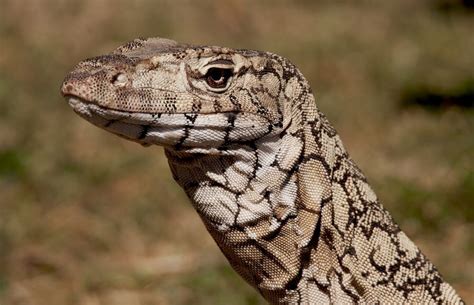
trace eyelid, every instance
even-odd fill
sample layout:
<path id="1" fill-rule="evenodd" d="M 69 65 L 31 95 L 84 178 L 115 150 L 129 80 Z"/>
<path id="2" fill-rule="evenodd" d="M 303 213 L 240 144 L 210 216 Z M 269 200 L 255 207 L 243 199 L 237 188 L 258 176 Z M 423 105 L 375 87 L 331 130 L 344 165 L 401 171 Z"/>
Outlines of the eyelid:
<path id="1" fill-rule="evenodd" d="M 216 66 L 234 66 L 234 62 L 232 60 L 224 59 L 218 59 L 213 61 L 212 61 L 207 64 L 206 66 L 211 66 L 209 65 Z"/>
<path id="2" fill-rule="evenodd" d="M 208 70 L 211 68 L 215 68 L 226 69 L 233 70 L 234 68 L 234 66 L 232 65 L 221 64 L 218 64 L 214 65 L 209 65 L 205 67 L 207 71 Z"/>
<path id="3" fill-rule="evenodd" d="M 205 65 L 203 70 L 203 74 L 206 74 L 209 69 L 211 68 L 215 68 L 231 70 L 233 74 L 235 71 L 235 65 L 233 61 L 226 59 L 217 59 L 215 60 L 210 62 Z"/>
<path id="4" fill-rule="evenodd" d="M 229 70 L 232 72 L 232 76 L 236 71 L 235 70 L 235 66 L 232 64 L 233 65 L 221 63 L 218 64 L 210 63 L 204 67 L 201 71 L 201 75 L 204 76 L 206 75 L 208 71 L 212 68 L 215 68 Z"/>

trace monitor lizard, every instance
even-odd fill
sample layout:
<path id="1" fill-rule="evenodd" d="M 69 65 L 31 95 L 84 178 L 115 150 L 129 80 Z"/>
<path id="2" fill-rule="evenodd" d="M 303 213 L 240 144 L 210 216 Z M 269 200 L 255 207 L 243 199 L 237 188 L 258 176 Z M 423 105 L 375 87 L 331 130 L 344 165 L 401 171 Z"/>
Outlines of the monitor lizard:
<path id="1" fill-rule="evenodd" d="M 358 303 L 362 304 L 429 303 L 459 304 L 464 303 L 450 285 L 445 282 L 435 267 L 403 232 L 380 203 L 361 171 L 347 153 L 336 131 L 317 107 L 309 84 L 300 71 L 286 58 L 267 52 L 212 46 L 196 46 L 159 38 L 134 39 L 110 53 L 81 61 L 66 77 L 60 90 L 75 112 L 88 121 L 112 133 L 146 146 L 154 144 L 163 146 L 174 178 L 184 190 L 212 236 L 234 269 L 271 304 L 291 304 Z"/>

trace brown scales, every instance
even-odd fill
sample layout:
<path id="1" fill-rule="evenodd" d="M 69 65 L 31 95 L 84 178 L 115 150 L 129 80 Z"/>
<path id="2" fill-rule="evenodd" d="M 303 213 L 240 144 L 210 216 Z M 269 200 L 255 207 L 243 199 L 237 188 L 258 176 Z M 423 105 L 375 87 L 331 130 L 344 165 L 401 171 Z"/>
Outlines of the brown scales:
<path id="1" fill-rule="evenodd" d="M 317 108 L 308 83 L 295 66 L 282 57 L 267 52 L 181 44 L 165 39 L 136 39 L 107 55 L 83 61 L 66 78 L 62 87 L 62 93 L 76 112 L 92 123 L 117 135 L 145 145 L 154 144 L 164 146 L 174 178 L 183 187 L 210 233 L 235 270 L 272 304 L 379 303 L 462 303 L 453 288 L 443 280 L 436 269 L 398 227 L 377 199 L 362 173 L 348 155 L 334 129 Z"/>

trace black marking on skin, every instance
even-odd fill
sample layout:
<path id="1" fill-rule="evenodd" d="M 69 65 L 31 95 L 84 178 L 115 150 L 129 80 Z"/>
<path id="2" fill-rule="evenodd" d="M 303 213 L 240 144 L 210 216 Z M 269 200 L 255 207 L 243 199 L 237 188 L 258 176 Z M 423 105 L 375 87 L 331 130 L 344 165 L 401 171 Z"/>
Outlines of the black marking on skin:
<path id="1" fill-rule="evenodd" d="M 360 296 L 364 296 L 366 293 L 366 289 L 359 283 L 355 277 L 353 277 L 350 283 L 353 288 L 354 286 L 354 288 Z"/>
<path id="2" fill-rule="evenodd" d="M 238 223 L 237 221 L 239 217 L 241 210 L 242 212 L 242 207 L 240 206 L 239 201 L 240 196 L 242 196 L 242 193 L 236 193 L 235 196 L 235 202 L 237 206 L 237 213 L 236 211 L 234 217 L 234 221 L 233 225 L 236 226 L 238 225 Z M 230 211 L 231 213 L 233 212 L 231 211 Z"/>
<path id="3" fill-rule="evenodd" d="M 235 73 L 234 72 L 234 77 L 240 77 L 244 76 L 248 71 L 250 69 L 244 66 L 242 67 L 241 68 L 241 69 Z"/>
<path id="4" fill-rule="evenodd" d="M 347 254 L 348 254 L 357 258 L 357 254 L 355 248 L 353 246 L 349 246 L 346 250 Z"/>
<path id="5" fill-rule="evenodd" d="M 144 139 L 147 135 L 148 131 L 150 127 L 149 125 L 143 125 L 142 128 L 142 130 L 139 135 L 138 138 L 140 140 Z"/>
<path id="6" fill-rule="evenodd" d="M 241 88 L 240 91 L 243 92 L 249 97 L 252 104 L 257 110 L 257 114 L 266 118 L 268 117 L 268 112 L 267 108 L 263 106 L 261 102 L 259 101 L 255 95 L 250 92 L 252 91 L 246 88 Z"/>
<path id="7" fill-rule="evenodd" d="M 289 281 L 287 285 L 287 289 L 294 290 L 296 289 L 298 284 L 301 280 L 303 274 L 303 270 L 309 268 L 311 261 L 311 255 L 312 251 L 317 249 L 319 242 L 321 234 L 321 219 L 319 216 L 315 229 L 311 238 L 307 246 L 301 249 L 299 260 L 301 262 L 298 273 L 294 278 Z"/>
<path id="8" fill-rule="evenodd" d="M 316 279 L 312 278 L 311 277 L 308 281 L 313 283 L 317 286 L 320 291 L 329 296 L 330 296 L 330 290 L 329 292 L 330 284 L 322 283 L 318 282 Z"/>
<path id="9" fill-rule="evenodd" d="M 192 129 L 194 125 L 193 125 L 198 115 L 199 114 L 184 114 L 184 115 L 186 119 L 186 123 L 184 127 L 184 135 L 180 138 L 178 142 L 175 146 L 175 150 L 179 151 L 182 148 L 184 143 L 189 136 L 190 130 L 191 129 Z"/>
<path id="10" fill-rule="evenodd" d="M 103 127 L 107 128 L 108 127 L 109 127 L 116 122 L 118 121 L 116 120 L 110 120 L 105 123 Z"/>
<path id="11" fill-rule="evenodd" d="M 275 167 L 281 172 L 287 175 L 288 177 L 288 174 L 291 170 L 296 164 L 296 160 L 295 162 L 290 169 L 285 169 L 281 167 L 277 159 L 277 155 L 275 155 L 275 157 L 273 161 L 270 165 L 271 167 Z"/>
<path id="12" fill-rule="evenodd" d="M 350 272 L 350 268 L 345 265 L 344 264 L 344 258 L 348 255 L 347 248 L 346 248 L 341 255 L 336 255 L 336 257 L 338 261 L 339 266 L 343 272 L 349 274 Z"/>
<path id="13" fill-rule="evenodd" d="M 392 285 L 402 292 L 406 299 L 410 293 L 415 290 L 415 286 L 423 286 L 430 285 L 428 290 L 433 299 L 435 300 L 441 296 L 440 288 L 439 286 L 442 281 L 437 272 L 434 268 L 430 268 L 430 270 L 427 270 L 427 275 L 422 278 L 414 278 L 409 277 L 400 285 L 395 282 L 394 278 L 399 271 L 401 266 L 408 268 L 412 267 L 412 262 L 420 260 L 424 261 L 424 258 L 421 253 L 418 253 L 416 258 L 407 262 L 402 262 L 398 259 L 396 259 L 396 264 L 392 265 L 388 268 L 390 272 L 387 277 L 377 282 L 377 285 Z M 433 275 L 433 279 L 429 280 L 428 277 L 429 275 Z M 432 291 L 432 288 L 435 288 L 435 291 Z"/>
<path id="14" fill-rule="evenodd" d="M 333 199 L 332 192 L 331 195 L 326 198 L 322 198 L 321 201 L 321 209 L 327 205 L 325 204 L 332 203 Z"/>
<path id="15" fill-rule="evenodd" d="M 281 140 L 286 134 L 289 134 L 289 129 L 292 125 L 293 120 L 291 118 L 289 122 L 285 128 L 278 134 L 280 135 L 278 135 Z M 280 122 L 280 128 L 283 127 L 283 122 Z"/>
<path id="16" fill-rule="evenodd" d="M 213 180 L 207 180 L 208 183 L 205 185 L 211 186 L 218 187 L 230 193 L 235 194 L 239 194 L 239 196 L 243 193 L 241 192 L 237 192 L 229 187 L 227 184 L 228 183 L 224 184 L 220 183 Z"/>
<path id="17" fill-rule="evenodd" d="M 170 92 L 166 91 L 164 94 L 164 99 L 167 105 L 168 104 L 172 104 L 174 107 L 175 105 L 176 107 L 177 98 L 177 94 L 175 93 Z M 175 106 L 175 110 L 176 110 L 176 108 Z"/>
<path id="18" fill-rule="evenodd" d="M 235 64 L 234 63 L 232 60 L 223 58 L 219 58 L 221 59 L 217 59 L 208 63 L 206 66 L 221 65 L 227 65 L 231 66 Z"/>
<path id="19" fill-rule="evenodd" d="M 185 114 L 186 119 L 193 124 L 194 124 L 198 116 L 198 114 Z"/>
<path id="20" fill-rule="evenodd" d="M 325 228 L 323 228 L 321 232 L 322 232 L 320 236 L 321 236 L 321 240 L 325 242 L 325 243 L 329 248 L 330 249 L 334 251 L 336 250 L 334 246 L 334 238 L 333 234 L 329 229 Z"/>
<path id="21" fill-rule="evenodd" d="M 241 107 L 240 103 L 237 98 L 237 97 L 231 94 L 230 96 L 229 94 L 229 99 L 231 103 L 232 103 L 234 107 L 234 111 L 238 111 L 238 112 L 242 110 Z"/>
<path id="22" fill-rule="evenodd" d="M 343 275 L 340 273 L 336 271 L 335 274 L 336 274 L 338 278 L 338 283 L 339 281 L 342 290 L 356 303 L 360 300 L 360 296 L 355 294 L 350 288 L 344 286 L 343 283 Z"/>
<path id="23" fill-rule="evenodd" d="M 312 138 L 317 145 L 316 150 L 317 153 L 322 155 L 323 145 L 324 147 L 323 141 L 322 141 L 324 137 L 323 130 L 318 126 L 320 128 L 310 128 L 310 131 Z M 313 123 L 316 125 L 320 125 L 320 123 L 321 122 L 317 121 Z"/>
<path id="24" fill-rule="evenodd" d="M 214 99 L 213 102 L 213 108 L 216 113 L 218 113 L 222 111 L 222 107 L 217 99 Z"/>
<path id="25" fill-rule="evenodd" d="M 319 161 L 319 162 L 324 168 L 326 173 L 328 173 L 332 172 L 332 170 L 331 166 L 327 163 L 326 159 L 322 156 L 317 154 L 312 153 L 303 157 L 302 162 L 304 163 L 308 163 L 306 162 L 314 160 Z M 301 150 L 304 151 L 304 148 Z"/>
<path id="26" fill-rule="evenodd" d="M 369 260 L 371 264 L 371 266 L 375 268 L 379 273 L 387 274 L 387 270 L 386 267 L 377 263 L 374 258 L 376 251 L 376 249 L 372 249 L 369 255 Z"/>
<path id="27" fill-rule="evenodd" d="M 227 125 L 225 129 L 225 134 L 224 138 L 223 143 L 219 149 L 225 149 L 225 148 L 229 143 L 230 132 L 234 129 L 235 125 L 235 120 L 237 119 L 237 115 L 235 113 L 231 112 L 227 113 L 226 112 L 227 120 Z"/>
<path id="28" fill-rule="evenodd" d="M 263 196 L 265 200 L 266 199 L 268 201 L 270 201 L 270 195 L 272 194 L 271 191 L 270 191 L 266 189 L 265 188 Z"/>
<path id="29" fill-rule="evenodd" d="M 271 276 L 271 274 L 266 271 L 266 270 L 262 268 L 262 270 L 261 271 L 264 278 L 270 278 Z M 259 279 L 255 282 L 260 282 L 261 284 L 261 279 Z M 263 261 L 258 262 L 262 264 L 263 264 Z"/>
<path id="30" fill-rule="evenodd" d="M 233 193 L 235 196 L 235 200 L 237 208 L 234 219 L 234 223 L 237 223 L 237 219 L 239 215 L 241 210 L 241 206 L 238 204 L 239 198 L 242 194 L 240 193 Z M 233 212 L 231 209 L 231 208 L 226 205 L 219 202 L 221 207 L 225 209 L 230 213 L 233 214 Z"/>
<path id="31" fill-rule="evenodd" d="M 279 225 L 278 228 L 272 231 L 269 231 L 268 234 L 261 236 L 261 239 L 269 242 L 273 240 L 276 236 L 277 237 L 285 225 L 291 220 L 293 220 L 297 218 L 297 216 L 295 215 L 287 215 L 289 216 L 285 218 L 279 221 L 278 220 Z"/>
<path id="32" fill-rule="evenodd" d="M 117 51 L 119 51 L 123 53 L 125 50 L 125 52 L 140 48 L 145 44 L 146 39 L 140 38 L 133 40 L 118 48 Z"/>
<path id="33" fill-rule="evenodd" d="M 296 292 L 298 295 L 298 302 L 301 303 L 302 302 L 302 298 L 301 291 L 300 290 L 296 290 Z"/>
<path id="34" fill-rule="evenodd" d="M 248 240 L 238 244 L 242 246 L 250 245 L 255 247 L 259 250 L 267 257 L 271 259 L 279 268 L 283 270 L 287 270 L 286 266 L 282 263 L 278 257 L 274 255 L 272 251 L 268 250 L 265 246 L 265 244 L 261 244 L 256 240 L 252 239 L 248 239 Z M 241 231 L 245 234 L 248 234 L 244 231 Z M 262 271 L 265 268 L 261 268 Z M 280 287 L 283 288 L 285 287 Z"/>
<path id="35" fill-rule="evenodd" d="M 203 77 L 203 75 L 198 71 L 193 70 L 188 64 L 185 64 L 186 77 L 188 84 L 192 89 L 197 91 L 202 92 L 202 90 L 197 90 L 197 88 L 193 85 L 192 80 L 193 79 L 195 80 Z"/>
<path id="36" fill-rule="evenodd" d="M 283 70 L 283 74 L 282 76 L 283 80 L 288 81 L 294 76 L 295 76 L 295 75 L 294 71 L 289 70 L 288 68 L 284 68 Z"/>
<path id="37" fill-rule="evenodd" d="M 433 265 L 418 251 L 415 258 L 408 260 L 402 260 L 398 257 L 393 258 L 394 262 L 395 263 L 384 267 L 387 271 L 385 277 L 377 282 L 377 285 L 392 285 L 402 292 L 405 298 L 407 298 L 411 292 L 415 291 L 415 286 L 425 286 L 434 300 L 438 299 L 441 295 L 440 287 L 442 280 Z M 403 267 L 409 270 L 418 270 L 416 274 L 425 273 L 427 274 L 423 277 L 412 278 L 413 275 L 405 276 L 408 278 L 401 284 L 396 284 L 394 277 L 400 272 L 402 266 Z M 400 246 L 398 239 L 392 238 L 391 242 L 398 249 Z M 373 266 L 377 268 L 377 264 Z"/>
<path id="38" fill-rule="evenodd" d="M 274 166 L 277 167 L 280 172 L 284 173 L 285 177 L 282 183 L 282 186 L 287 185 L 290 181 L 292 177 L 296 174 L 299 169 L 300 165 L 303 164 L 304 156 L 304 144 L 301 150 L 297 160 L 294 163 L 288 170 L 286 169 L 281 168 L 277 161 L 276 157 L 270 166 Z M 303 139 L 303 144 L 305 143 Z M 297 179 L 294 180 L 297 181 Z"/>
<path id="39" fill-rule="evenodd" d="M 253 151 L 255 158 L 255 162 L 250 180 L 251 180 L 255 179 L 257 177 L 257 173 L 260 168 L 262 168 L 262 164 L 260 162 L 258 151 L 256 146 L 255 143 L 251 143 L 253 144 L 248 146 L 253 150 Z M 248 185 L 249 188 L 251 186 L 249 185 Z M 249 182 L 250 185 L 250 181 Z"/>
<path id="40" fill-rule="evenodd" d="M 200 112 L 202 107 L 202 103 L 200 99 L 193 99 L 192 110 L 193 113 L 198 113 Z"/>
<path id="41" fill-rule="evenodd" d="M 162 113 L 153 113 L 151 114 L 152 118 L 152 121 L 150 125 L 152 125 L 156 124 L 161 117 L 162 115 Z"/>
<path id="42" fill-rule="evenodd" d="M 164 106 L 166 107 L 166 111 L 168 114 L 172 114 L 177 113 L 177 107 L 176 103 L 168 103 Z"/>
<path id="43" fill-rule="evenodd" d="M 270 98 L 274 100 L 275 100 L 279 97 L 280 93 L 280 91 L 279 91 L 275 94 L 270 93 L 270 89 L 267 88 L 262 85 L 259 86 L 261 87 L 254 87 L 250 88 L 250 92 L 255 95 L 259 93 L 261 93 L 268 96 Z M 247 88 L 246 90 L 248 90 Z"/>
<path id="44" fill-rule="evenodd" d="M 365 226 L 359 226 L 360 219 L 366 215 L 371 208 L 373 212 L 373 210 L 379 208 L 373 205 L 376 204 L 365 201 L 360 191 L 357 186 L 356 179 L 359 179 L 357 172 L 345 170 L 343 168 L 343 173 L 342 177 L 336 178 L 334 179 L 342 188 L 346 194 L 347 202 L 349 206 L 349 219 L 346 223 L 345 227 L 345 231 L 349 231 L 349 226 L 356 227 L 361 227 L 363 231 Z M 334 227 L 339 231 L 341 235 L 343 234 L 339 227 L 334 221 L 334 210 L 332 219 Z M 336 159 L 336 168 L 334 172 L 339 171 L 339 167 L 344 163 L 337 161 L 340 159 Z M 348 188 L 348 183 L 351 182 L 354 190 L 356 191 L 354 195 Z M 355 206 L 356 200 L 358 200 L 359 206 L 362 206 L 362 211 Z M 370 226 L 371 232 L 375 227 Z M 356 174 L 354 177 L 354 173 Z"/>
<path id="45" fill-rule="evenodd" d="M 265 92 L 271 97 L 275 99 L 277 98 L 282 91 L 282 81 L 281 83 L 282 76 L 277 72 L 275 67 L 272 65 L 274 64 L 272 61 L 268 60 L 262 70 L 257 70 L 253 67 L 251 67 L 250 73 L 254 75 L 256 75 L 259 80 L 262 80 L 265 75 L 269 74 L 273 74 L 279 81 L 278 84 L 279 82 L 278 94 L 274 95 L 271 95 L 266 87 L 264 87 L 261 83 L 260 88 L 251 87 L 256 89 L 256 91 Z"/>

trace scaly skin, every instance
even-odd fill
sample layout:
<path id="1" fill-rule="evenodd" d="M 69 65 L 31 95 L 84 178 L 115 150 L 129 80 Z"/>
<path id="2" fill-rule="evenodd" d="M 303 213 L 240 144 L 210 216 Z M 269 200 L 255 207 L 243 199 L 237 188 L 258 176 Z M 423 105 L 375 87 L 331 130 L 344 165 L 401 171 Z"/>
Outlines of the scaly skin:
<path id="1" fill-rule="evenodd" d="M 348 155 L 337 133 L 316 106 L 309 84 L 295 66 L 280 56 L 266 52 L 181 44 L 165 39 L 135 39 L 110 54 L 82 61 L 66 78 L 62 86 L 62 93 L 76 112 L 90 122 L 110 132 L 145 145 L 156 144 L 164 147 L 175 180 L 183 187 L 210 233 L 235 270 L 272 304 L 375 303 L 458 303 L 463 303 L 451 286 L 444 281 L 436 269 L 401 230 L 382 206 L 361 172 Z"/>

